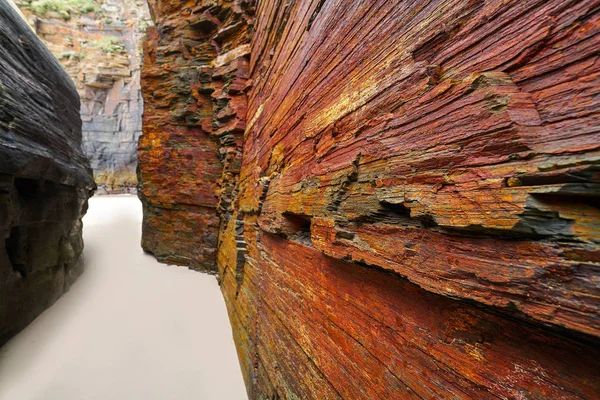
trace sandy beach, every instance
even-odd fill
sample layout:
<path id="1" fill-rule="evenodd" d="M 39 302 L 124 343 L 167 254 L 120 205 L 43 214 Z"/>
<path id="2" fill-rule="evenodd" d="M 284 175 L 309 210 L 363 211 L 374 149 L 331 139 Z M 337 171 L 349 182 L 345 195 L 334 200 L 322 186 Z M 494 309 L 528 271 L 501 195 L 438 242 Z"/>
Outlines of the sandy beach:
<path id="1" fill-rule="evenodd" d="M 191 271 L 186 268 L 160 264 L 140 249 L 141 205 L 136 196 L 104 196 L 91 198 L 89 212 L 84 219 L 85 271 L 69 292 L 0 350 L 0 400 L 173 400 L 180 399 L 235 400 L 247 398 L 234 345 L 226 308 L 215 277 Z"/>

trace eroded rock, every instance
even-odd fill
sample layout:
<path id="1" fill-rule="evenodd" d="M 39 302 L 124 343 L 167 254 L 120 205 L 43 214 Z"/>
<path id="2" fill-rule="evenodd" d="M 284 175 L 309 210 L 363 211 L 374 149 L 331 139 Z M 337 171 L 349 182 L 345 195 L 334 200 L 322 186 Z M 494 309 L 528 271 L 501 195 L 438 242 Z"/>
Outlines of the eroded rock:
<path id="1" fill-rule="evenodd" d="M 81 219 L 87 208 L 87 199 L 95 188 L 89 163 L 81 149 L 81 121 L 79 115 L 79 99 L 73 84 L 58 62 L 7 1 L 1 1 L 0 6 L 0 53 L 2 57 L 0 64 L 0 231 L 2 235 L 0 242 L 0 345 L 23 328 L 64 293 L 82 270 L 80 258 L 83 247 Z"/>
<path id="2" fill-rule="evenodd" d="M 38 35 L 58 59 L 71 77 L 81 98 L 81 111 L 83 135 L 83 148 L 91 163 L 99 193 L 136 192 L 137 142 L 141 132 L 141 118 L 143 110 L 140 82 L 142 55 L 141 43 L 145 29 L 151 22 L 146 3 L 141 0 L 89 0 L 72 3 L 63 1 L 49 2 L 30 0 L 18 0 L 17 3 Z"/>
<path id="3" fill-rule="evenodd" d="M 214 250 L 217 222 L 206 223 L 207 218 L 221 218 L 216 249 L 219 275 L 250 397 L 295 399 L 520 398 L 596 398 L 600 392 L 600 351 L 598 154 L 599 18 L 595 1 L 452 1 L 414 2 L 318 0 L 198 1 L 193 5 L 163 0 L 151 3 L 160 28 L 150 38 L 146 106 L 156 108 L 146 120 L 140 153 L 141 179 L 147 206 L 145 235 L 172 258 Z M 222 72 L 230 98 L 215 83 L 214 66 L 247 66 L 242 81 Z M 224 154 L 222 138 L 231 139 L 232 163 L 223 162 L 225 173 L 219 174 L 210 151 Z M 220 121 L 228 121 L 241 135 L 219 135 Z M 193 203 L 201 215 L 180 211 Z M 185 232 L 185 249 L 180 248 L 179 231 Z"/>
<path id="4" fill-rule="evenodd" d="M 249 32 L 253 19 L 247 2 L 201 2 L 182 11 L 177 4 L 160 1 L 149 1 L 157 27 L 149 28 L 142 74 L 143 95 L 145 103 L 143 135 L 140 139 L 138 155 L 140 168 L 140 197 L 144 206 L 144 217 L 142 243 L 143 248 L 165 262 L 186 265 L 209 272 L 216 272 L 216 256 L 219 226 L 224 226 L 231 216 L 241 163 L 241 151 L 246 113 L 246 83 L 248 76 Z"/>

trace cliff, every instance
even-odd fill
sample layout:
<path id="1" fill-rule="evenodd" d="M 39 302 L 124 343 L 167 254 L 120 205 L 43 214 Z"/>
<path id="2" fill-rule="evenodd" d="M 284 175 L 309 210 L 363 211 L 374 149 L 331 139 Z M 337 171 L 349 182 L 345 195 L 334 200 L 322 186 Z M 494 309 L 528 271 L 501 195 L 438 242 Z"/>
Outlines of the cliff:
<path id="1" fill-rule="evenodd" d="M 137 183 L 136 173 L 137 161 L 136 155 L 138 138 L 141 134 L 141 118 L 143 107 L 140 84 L 140 74 L 142 58 L 141 44 L 145 29 L 151 21 L 145 0 L 18 0 L 17 3 L 38 35 L 59 60 L 74 82 L 81 99 L 81 111 L 83 135 L 83 148 L 90 161 L 100 193 L 135 192 Z"/>
<path id="2" fill-rule="evenodd" d="M 140 174 L 145 204 L 144 246 L 165 261 L 209 265 L 216 248 L 218 271 L 250 397 L 294 399 L 521 398 L 597 398 L 600 394 L 599 179 L 598 85 L 600 73 L 596 50 L 600 44 L 598 5 L 593 1 L 451 1 L 415 2 L 316 0 L 299 2 L 282 0 L 173 2 L 162 0 L 150 3 L 159 29 L 150 32 L 143 81 L 146 111 L 140 149 Z"/>
<path id="3" fill-rule="evenodd" d="M 143 117 L 143 134 L 139 142 L 139 193 L 144 209 L 142 247 L 162 261 L 182 265 L 209 272 L 216 272 L 216 251 L 219 226 L 227 221 L 231 214 L 231 202 L 241 164 L 241 148 L 245 123 L 246 105 L 245 84 L 248 72 L 249 30 L 253 18 L 247 13 L 248 5 L 244 2 L 205 2 L 210 5 L 198 4 L 184 9 L 177 3 L 150 0 L 149 4 L 157 27 L 148 28 L 142 75 L 143 96 L 146 106 Z"/>
<path id="4" fill-rule="evenodd" d="M 83 247 L 81 219 L 87 208 L 87 200 L 94 188 L 91 169 L 81 149 L 81 120 L 79 116 L 79 100 L 74 86 L 60 65 L 8 2 L 0 1 L 0 53 L 2 57 L 0 64 L 0 230 L 3 239 L 0 244 L 0 345 L 24 327 L 62 295 L 81 272 L 80 256 Z"/>

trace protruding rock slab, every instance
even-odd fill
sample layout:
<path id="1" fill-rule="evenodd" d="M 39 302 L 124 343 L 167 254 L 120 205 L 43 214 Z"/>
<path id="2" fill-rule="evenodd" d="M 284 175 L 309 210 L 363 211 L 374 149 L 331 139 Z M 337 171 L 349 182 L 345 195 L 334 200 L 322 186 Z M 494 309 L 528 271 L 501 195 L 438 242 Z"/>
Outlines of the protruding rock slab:
<path id="1" fill-rule="evenodd" d="M 0 345 L 19 331 L 61 296 L 81 272 L 80 256 L 83 247 L 81 219 L 87 208 L 87 201 L 94 188 L 90 166 L 81 149 L 81 121 L 79 115 L 79 98 L 71 81 L 58 62 L 11 6 L 5 1 L 0 1 L 0 152 L 0 230 L 2 237 L 0 241 Z"/>

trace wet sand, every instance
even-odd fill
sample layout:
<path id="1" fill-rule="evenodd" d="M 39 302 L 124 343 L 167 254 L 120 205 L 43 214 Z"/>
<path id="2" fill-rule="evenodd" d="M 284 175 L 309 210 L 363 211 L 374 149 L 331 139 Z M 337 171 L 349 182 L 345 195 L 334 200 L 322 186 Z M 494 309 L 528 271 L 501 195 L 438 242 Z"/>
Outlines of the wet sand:
<path id="1" fill-rule="evenodd" d="M 226 308 L 215 277 L 191 271 L 186 268 L 159 264 L 149 255 L 143 253 L 140 247 L 141 204 L 135 196 L 104 196 L 91 198 L 89 212 L 84 219 L 85 271 L 69 292 L 0 350 L 0 400 L 7 400 L 193 400 L 197 399 L 234 400 L 247 398 L 234 345 Z"/>

